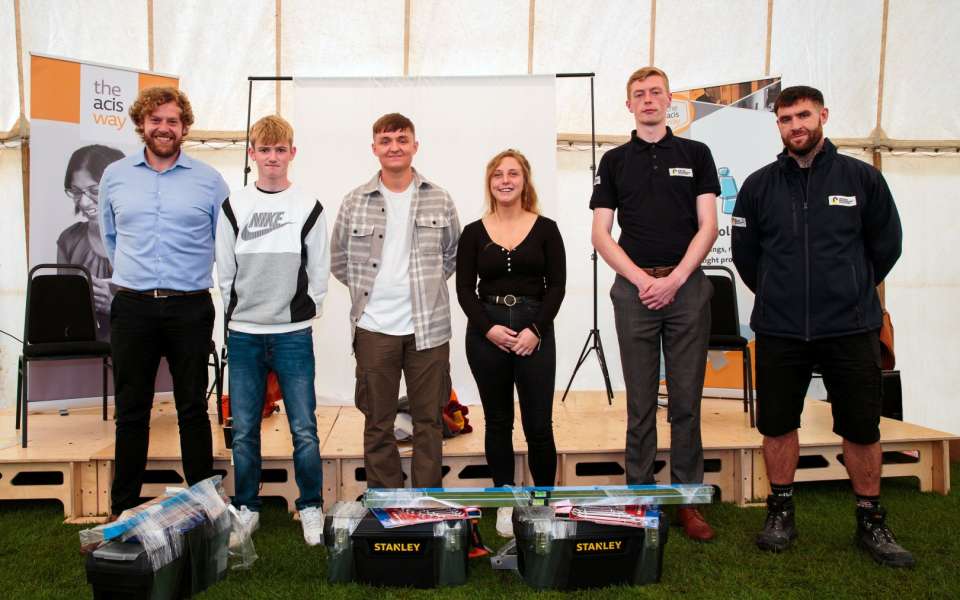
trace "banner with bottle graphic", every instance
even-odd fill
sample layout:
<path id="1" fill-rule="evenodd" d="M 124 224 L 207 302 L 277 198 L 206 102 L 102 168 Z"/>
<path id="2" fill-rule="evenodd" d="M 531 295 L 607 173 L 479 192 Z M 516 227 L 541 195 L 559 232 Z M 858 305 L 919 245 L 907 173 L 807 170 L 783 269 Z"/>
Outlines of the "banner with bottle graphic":
<path id="1" fill-rule="evenodd" d="M 89 270 L 93 279 L 94 308 L 98 327 L 97 338 L 109 341 L 109 311 L 113 295 L 109 283 L 112 271 L 100 238 L 98 220 L 99 182 L 105 168 L 111 163 L 132 152 L 140 151 L 141 145 L 128 111 L 141 89 L 160 85 L 178 87 L 178 79 L 173 77 L 31 53 L 30 110 L 31 116 L 28 254 L 30 267 L 46 263 L 81 264 Z M 102 374 L 99 361 L 59 361 L 55 363 L 31 363 L 30 400 L 56 400 L 100 396 Z M 170 389 L 168 383 L 157 389 Z"/>
<path id="2" fill-rule="evenodd" d="M 734 273 L 737 283 L 737 299 L 742 335 L 749 340 L 752 350 L 754 335 L 748 326 L 753 304 L 753 295 L 736 274 L 730 247 L 731 217 L 740 185 L 753 172 L 773 161 L 782 148 L 772 109 L 781 88 L 780 76 L 766 79 L 677 91 L 673 93 L 673 101 L 668 114 L 668 123 L 676 134 L 706 143 L 711 150 L 717 167 L 721 190 L 717 203 L 719 237 L 703 265 L 727 267 Z M 742 389 L 742 360 L 738 353 L 710 352 L 704 388 L 720 389 L 733 388 L 740 394 Z"/>

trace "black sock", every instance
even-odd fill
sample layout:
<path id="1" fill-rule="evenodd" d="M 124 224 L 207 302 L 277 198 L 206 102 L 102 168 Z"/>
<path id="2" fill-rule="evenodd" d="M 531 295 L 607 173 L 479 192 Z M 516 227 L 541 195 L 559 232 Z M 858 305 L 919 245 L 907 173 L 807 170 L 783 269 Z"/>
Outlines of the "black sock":
<path id="1" fill-rule="evenodd" d="M 872 496 L 856 494 L 857 507 L 872 512 L 876 512 L 880 506 L 880 495 Z"/>
<path id="2" fill-rule="evenodd" d="M 784 500 L 792 498 L 793 492 L 793 484 L 785 484 L 783 485 L 771 483 L 771 495 L 779 499 Z"/>

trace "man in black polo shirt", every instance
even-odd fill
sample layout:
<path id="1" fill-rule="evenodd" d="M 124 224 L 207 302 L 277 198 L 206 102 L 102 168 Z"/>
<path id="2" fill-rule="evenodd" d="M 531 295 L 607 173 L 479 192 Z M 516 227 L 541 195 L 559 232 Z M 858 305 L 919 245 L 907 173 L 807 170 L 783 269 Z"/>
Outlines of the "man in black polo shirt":
<path id="1" fill-rule="evenodd" d="M 664 356 L 671 422 L 671 478 L 674 483 L 703 483 L 703 453 L 700 428 L 700 410 L 710 326 L 710 299 L 714 289 L 699 267 L 717 238 L 716 196 L 720 191 L 716 166 L 706 144 L 674 136 L 666 122 L 666 112 L 671 102 L 668 78 L 662 70 L 648 66 L 633 73 L 627 81 L 627 108 L 634 115 L 636 126 L 629 142 L 606 153 L 601 159 L 590 204 L 593 211 L 592 242 L 599 253 L 618 274 L 611 291 L 627 395 L 626 477 L 629 484 L 654 483 L 654 463 L 657 449 L 656 416 L 660 371 L 661 342 Z M 715 535 L 696 508 L 683 506 L 677 514 L 687 536 L 705 542 Z M 611 237 L 615 210 L 621 230 L 619 243 Z"/>

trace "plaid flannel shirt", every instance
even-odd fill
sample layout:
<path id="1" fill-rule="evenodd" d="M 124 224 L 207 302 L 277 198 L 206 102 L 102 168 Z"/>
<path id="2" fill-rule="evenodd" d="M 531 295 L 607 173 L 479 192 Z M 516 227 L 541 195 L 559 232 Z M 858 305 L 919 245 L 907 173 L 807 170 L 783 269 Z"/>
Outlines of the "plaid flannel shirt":
<path id="1" fill-rule="evenodd" d="M 451 338 L 449 295 L 446 281 L 455 271 L 456 252 L 461 229 L 455 205 L 447 192 L 424 178 L 414 170 L 413 177 L 414 190 L 411 203 L 413 234 L 409 269 L 416 350 L 434 348 L 446 342 Z M 335 222 L 331 245 L 331 271 L 335 278 L 348 287 L 351 297 L 350 321 L 353 334 L 366 306 L 381 262 L 386 221 L 384 199 L 379 190 L 379 171 L 371 180 L 347 194 L 343 200 Z"/>

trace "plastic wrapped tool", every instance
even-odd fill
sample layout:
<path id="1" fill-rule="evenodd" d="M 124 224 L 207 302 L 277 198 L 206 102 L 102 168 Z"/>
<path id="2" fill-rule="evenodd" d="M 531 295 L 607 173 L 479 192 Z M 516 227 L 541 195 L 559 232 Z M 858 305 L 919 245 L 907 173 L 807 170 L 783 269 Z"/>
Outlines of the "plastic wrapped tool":
<path id="1" fill-rule="evenodd" d="M 204 569 L 216 571 L 220 578 L 228 565 L 227 540 L 232 529 L 238 526 L 239 521 L 222 488 L 220 476 L 214 476 L 183 490 L 169 490 L 167 494 L 122 513 L 117 521 L 79 532 L 82 550 L 92 550 L 109 541 L 136 542 L 142 545 L 155 572 L 184 555 L 186 548 L 202 543 L 204 548 L 194 548 L 197 558 L 201 553 L 206 561 Z M 257 556 L 247 532 L 244 542 L 233 556 L 238 566 L 250 566 Z M 190 534 L 195 530 L 203 534 Z"/>

